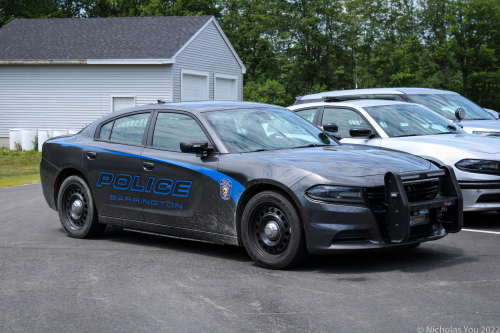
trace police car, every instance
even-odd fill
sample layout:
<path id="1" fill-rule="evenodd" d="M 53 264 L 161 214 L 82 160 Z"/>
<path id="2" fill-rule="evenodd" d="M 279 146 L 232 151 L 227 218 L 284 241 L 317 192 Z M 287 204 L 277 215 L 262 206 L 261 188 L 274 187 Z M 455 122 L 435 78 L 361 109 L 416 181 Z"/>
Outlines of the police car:
<path id="1" fill-rule="evenodd" d="M 244 246 L 254 261 L 265 268 L 280 269 L 301 263 L 309 253 L 322 254 L 350 251 L 369 251 L 392 248 L 416 246 L 420 243 L 442 238 L 449 232 L 458 232 L 462 226 L 462 199 L 452 167 L 438 168 L 425 160 L 402 153 L 344 146 L 301 117 L 281 107 L 257 103 L 212 101 L 175 103 L 133 107 L 108 114 L 84 129 L 76 135 L 53 138 L 44 143 L 40 169 L 43 192 L 48 205 L 58 212 L 62 226 L 72 238 L 97 237 L 108 225 L 121 226 L 126 230 L 240 246 Z"/>

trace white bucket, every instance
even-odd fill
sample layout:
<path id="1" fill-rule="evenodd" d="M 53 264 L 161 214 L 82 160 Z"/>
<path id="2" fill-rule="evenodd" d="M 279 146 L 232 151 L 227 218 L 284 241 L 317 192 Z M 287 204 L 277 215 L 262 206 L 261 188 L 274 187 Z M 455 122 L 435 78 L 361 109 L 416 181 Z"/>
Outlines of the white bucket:
<path id="1" fill-rule="evenodd" d="M 9 129 L 9 148 L 10 150 L 14 150 L 16 149 L 15 144 L 16 142 L 22 145 L 22 129 Z"/>
<path id="2" fill-rule="evenodd" d="M 66 135 L 68 134 L 68 130 L 66 129 L 54 129 L 53 132 L 53 137 L 62 136 L 62 135 Z"/>
<path id="3" fill-rule="evenodd" d="M 22 150 L 25 151 L 34 150 L 35 148 L 34 143 L 37 131 L 38 130 L 32 129 L 23 129 L 22 132 Z"/>
<path id="4" fill-rule="evenodd" d="M 42 150 L 43 143 L 49 139 L 53 136 L 52 130 L 48 129 L 39 129 L 38 132 L 38 151 L 41 152 Z"/>
<path id="5" fill-rule="evenodd" d="M 73 135 L 78 133 L 80 130 L 78 129 L 69 129 L 68 132 L 69 135 Z"/>

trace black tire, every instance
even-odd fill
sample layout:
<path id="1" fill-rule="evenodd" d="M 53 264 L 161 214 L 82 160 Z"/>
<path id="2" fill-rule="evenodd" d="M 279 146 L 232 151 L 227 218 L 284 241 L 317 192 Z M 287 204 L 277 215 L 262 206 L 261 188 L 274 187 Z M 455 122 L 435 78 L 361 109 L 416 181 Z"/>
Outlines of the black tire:
<path id="1" fill-rule="evenodd" d="M 107 225 L 99 223 L 96 209 L 90 189 L 85 180 L 78 176 L 71 176 L 63 181 L 58 196 L 58 210 L 61 223 L 63 227 L 70 237 L 77 238 L 90 238 L 100 235 L 105 229 Z"/>
<path id="2" fill-rule="evenodd" d="M 292 202 L 284 195 L 277 191 L 264 191 L 253 197 L 248 203 L 243 213 L 242 220 L 241 231 L 243 243 L 250 257 L 260 266 L 271 269 L 282 269 L 291 267 L 302 263 L 307 257 L 307 251 L 303 226 L 302 221 L 296 208 Z M 270 237 L 266 233 L 266 226 L 269 226 L 268 232 Z M 272 228 L 277 228 L 273 233 Z"/>

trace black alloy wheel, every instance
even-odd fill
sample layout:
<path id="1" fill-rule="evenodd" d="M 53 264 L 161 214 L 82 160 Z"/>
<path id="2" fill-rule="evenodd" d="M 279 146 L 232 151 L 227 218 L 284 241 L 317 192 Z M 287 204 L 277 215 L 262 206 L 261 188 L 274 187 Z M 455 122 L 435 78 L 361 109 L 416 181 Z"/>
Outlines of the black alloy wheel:
<path id="1" fill-rule="evenodd" d="M 98 222 L 97 214 L 90 189 L 86 182 L 79 176 L 70 176 L 62 182 L 58 197 L 58 210 L 61 223 L 63 227 L 70 237 L 79 238 L 88 238 L 96 236 L 102 233 L 107 226 Z"/>
<path id="2" fill-rule="evenodd" d="M 293 266 L 298 264 L 305 260 L 307 256 L 307 252 L 305 244 L 305 237 L 301 219 L 294 204 L 282 193 L 277 191 L 266 191 L 258 194 L 249 201 L 243 213 L 242 220 L 242 236 L 243 242 L 248 253 L 256 263 L 263 267 L 273 269 L 281 269 Z"/>
<path id="3" fill-rule="evenodd" d="M 290 239 L 291 234 L 291 230 L 289 222 L 285 214 L 275 205 L 263 203 L 254 209 L 254 213 L 251 218 L 251 224 L 250 228 L 256 230 L 250 235 L 254 246 L 264 253 L 270 255 L 276 255 L 285 251 Z"/>

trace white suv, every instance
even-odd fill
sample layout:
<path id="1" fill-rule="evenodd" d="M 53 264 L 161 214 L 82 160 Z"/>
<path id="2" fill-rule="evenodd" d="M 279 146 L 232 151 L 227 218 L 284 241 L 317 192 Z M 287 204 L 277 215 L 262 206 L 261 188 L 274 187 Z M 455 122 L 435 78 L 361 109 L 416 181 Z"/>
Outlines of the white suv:
<path id="1" fill-rule="evenodd" d="M 496 136 L 500 137 L 500 122 L 482 108 L 466 98 L 457 93 L 448 91 L 434 89 L 420 88 L 374 88 L 368 89 L 344 90 L 325 92 L 297 97 L 294 105 L 316 102 L 321 102 L 325 98 L 341 101 L 345 98 L 351 100 L 354 98 L 365 99 L 390 99 L 420 104 L 427 107 L 454 122 L 459 126 L 463 128 L 465 132 L 485 136 Z M 456 110 L 459 108 L 465 110 L 465 118 L 460 121 L 456 116 Z"/>

